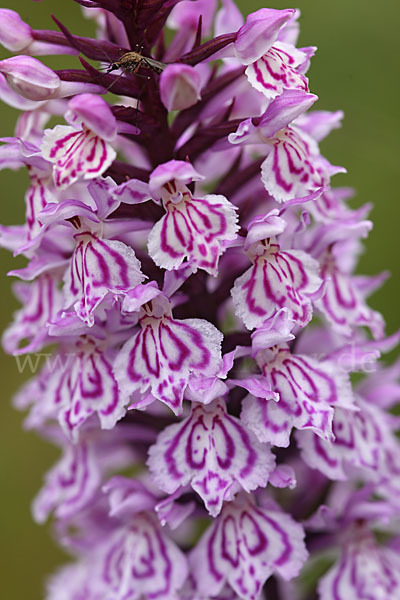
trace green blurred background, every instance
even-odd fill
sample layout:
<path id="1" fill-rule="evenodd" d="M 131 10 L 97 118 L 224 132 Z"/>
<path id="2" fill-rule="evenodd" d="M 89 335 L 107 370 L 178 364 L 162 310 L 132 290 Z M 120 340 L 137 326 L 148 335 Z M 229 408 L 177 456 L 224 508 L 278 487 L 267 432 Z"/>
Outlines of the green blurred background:
<path id="1" fill-rule="evenodd" d="M 366 252 L 361 258 L 359 272 L 370 274 L 389 269 L 393 275 L 383 288 L 372 297 L 371 305 L 385 315 L 389 334 L 398 326 L 399 254 L 398 250 L 400 210 L 398 194 L 399 79 L 398 75 L 400 11 L 400 0 L 382 0 L 378 2 L 363 0 L 298 0 L 295 4 L 302 12 L 300 45 L 317 45 L 319 49 L 313 60 L 310 72 L 311 90 L 321 98 L 316 108 L 330 110 L 343 109 L 345 113 L 344 127 L 323 143 L 322 150 L 332 163 L 346 166 L 348 174 L 335 176 L 334 185 L 354 186 L 358 193 L 354 205 L 372 201 L 375 206 L 372 216 L 375 226 L 366 244 Z M 23 381 L 13 358 L 1 354 L 1 378 L 3 390 L 0 408 L 0 475 L 1 479 L 0 536 L 3 554 L 1 588 L 3 598 L 10 600 L 42 600 L 43 580 L 64 558 L 52 541 L 49 527 L 35 526 L 30 517 L 30 503 L 41 484 L 42 476 L 56 458 L 55 451 L 34 435 L 21 430 L 22 415 L 11 409 L 11 398 Z M 52 12 L 77 34 L 92 35 L 92 25 L 80 17 L 80 7 L 71 0 L 46 0 L 36 3 L 31 0 L 5 0 L 5 7 L 15 9 L 33 28 L 54 29 L 50 16 Z M 0 175 L 3 208 L 0 220 L 5 224 L 23 223 L 24 218 L 23 196 L 27 180 L 22 172 L 3 171 Z M 2 281 L 0 324 L 3 331 L 17 306 L 12 296 L 6 272 L 22 263 L 0 250 L 0 273 Z M 17 112 L 0 104 L 0 136 L 12 135 Z M 76 57 L 56 58 L 46 62 L 55 68 L 78 67 Z M 262 0 L 238 1 L 244 14 L 264 6 Z M 273 4 L 273 8 L 285 8 L 292 5 L 280 1 Z"/>

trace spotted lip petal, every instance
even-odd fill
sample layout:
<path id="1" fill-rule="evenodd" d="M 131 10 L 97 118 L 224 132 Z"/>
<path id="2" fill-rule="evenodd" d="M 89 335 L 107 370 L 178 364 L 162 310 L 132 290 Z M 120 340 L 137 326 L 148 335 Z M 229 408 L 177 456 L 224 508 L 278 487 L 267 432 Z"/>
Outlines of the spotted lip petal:
<path id="1" fill-rule="evenodd" d="M 267 192 L 278 202 L 287 202 L 295 198 L 305 198 L 317 190 L 329 186 L 330 177 L 336 173 L 343 172 L 343 168 L 333 166 L 321 156 L 316 140 L 297 124 L 297 120 L 305 111 L 309 109 L 318 98 L 314 95 L 298 89 L 284 89 L 281 95 L 272 100 L 263 115 L 256 119 L 247 119 L 240 124 L 236 132 L 227 137 L 232 144 L 266 144 L 267 156 L 261 166 L 261 179 Z M 320 122 L 317 131 L 321 130 L 322 126 Z M 331 120 L 328 114 L 327 120 L 330 124 Z"/>
<path id="2" fill-rule="evenodd" d="M 317 261 L 303 251 L 298 250 L 282 251 L 277 241 L 263 242 L 252 247 L 253 266 L 237 279 L 231 291 L 236 315 L 241 318 L 248 329 L 262 326 L 265 321 L 274 317 L 283 308 L 287 309 L 287 318 L 291 320 L 303 328 L 312 318 L 312 303 L 310 297 L 320 288 L 322 281 L 319 276 L 319 265 Z"/>
<path id="3" fill-rule="evenodd" d="M 139 600 L 143 598 L 158 598 L 162 600 L 169 600 L 176 597 L 176 593 L 182 586 L 186 578 L 188 569 L 185 556 L 161 529 L 153 515 L 149 513 L 144 512 L 136 514 L 133 523 L 128 527 L 118 529 L 101 549 L 102 558 L 98 574 L 100 582 L 108 594 L 117 600 Z"/>
<path id="4" fill-rule="evenodd" d="M 227 414 L 225 403 L 221 398 L 206 406 L 194 403 L 191 415 L 186 419 L 165 429 L 159 436 L 156 444 L 149 449 L 148 465 L 158 486 L 164 491 L 170 494 L 189 483 L 202 498 L 209 513 L 215 517 L 220 513 L 224 500 L 230 500 L 238 487 L 248 492 L 260 486 L 264 487 L 274 467 L 274 458 L 268 446 L 259 443 L 253 435 L 249 433 L 239 420 Z"/>
<path id="5" fill-rule="evenodd" d="M 279 395 L 278 403 L 268 398 L 248 396 L 243 400 L 241 419 L 250 430 L 254 432 L 260 441 L 284 447 L 289 445 L 291 431 L 293 427 L 300 429 L 311 429 L 322 438 L 329 441 L 333 440 L 332 425 L 335 405 L 353 407 L 353 398 L 348 375 L 328 361 L 319 362 L 310 356 L 291 354 L 288 348 L 282 345 L 271 351 L 269 357 L 261 351 L 257 358 L 271 391 Z"/>
<path id="6" fill-rule="evenodd" d="M 392 421 L 392 417 L 386 413 L 379 407 L 371 404 L 357 396 L 356 406 L 360 411 L 353 411 L 340 408 L 336 408 L 333 424 L 334 442 L 328 443 L 310 432 L 297 432 L 296 437 L 298 445 L 301 449 L 303 460 L 312 468 L 320 470 L 324 475 L 333 480 L 346 480 L 351 472 L 356 471 L 365 480 L 399 483 L 400 463 L 398 449 L 398 444 L 394 431 L 395 425 Z"/>
<path id="7" fill-rule="evenodd" d="M 306 197 L 310 193 L 322 187 L 329 185 L 329 175 L 326 171 L 324 163 L 320 161 L 319 151 L 317 151 L 315 143 L 307 134 L 294 127 L 288 127 L 275 135 L 273 139 L 273 148 L 263 163 L 261 169 L 262 180 L 267 191 L 279 202 L 284 202 L 294 198 Z"/>
<path id="8" fill-rule="evenodd" d="M 34 501 L 32 510 L 35 520 L 39 523 L 43 523 L 54 509 L 57 518 L 65 518 L 75 514 L 91 501 L 98 490 L 101 482 L 101 469 L 92 445 L 83 441 L 78 444 L 70 445 L 65 447 L 62 459 L 47 473 L 45 484 Z"/>
<path id="9" fill-rule="evenodd" d="M 91 179 L 101 176 L 116 158 L 116 153 L 110 144 L 90 130 L 85 128 L 78 130 L 69 126 L 58 125 L 53 129 L 45 130 L 42 148 L 42 154 L 46 159 L 54 164 L 53 177 L 56 186 L 61 189 L 65 189 L 80 178 Z"/>
<path id="10" fill-rule="evenodd" d="M 4 332 L 2 342 L 7 352 L 14 355 L 29 352 L 36 352 L 49 342 L 47 324 L 52 321 L 62 306 L 62 295 L 58 288 L 59 278 L 53 273 L 44 274 L 30 284 L 22 283 L 16 285 L 15 290 L 25 306 L 17 312 L 13 324 Z M 21 347 L 23 340 L 26 344 Z"/>
<path id="11" fill-rule="evenodd" d="M 237 223 L 236 207 L 221 195 L 207 195 L 202 198 L 193 197 L 187 185 L 204 178 L 188 162 L 172 160 L 157 167 L 150 176 L 149 188 L 155 200 L 161 200 L 166 213 L 155 225 L 149 234 L 148 243 L 149 254 L 157 265 L 168 270 L 180 269 L 186 262 L 195 272 L 199 267 L 212 275 L 217 276 L 219 258 L 224 252 L 228 244 L 236 238 L 239 227 Z"/>
<path id="12" fill-rule="evenodd" d="M 320 581 L 318 585 L 319 596 L 320 600 L 346 600 L 353 598 L 369 600 L 394 599 L 400 598 L 400 561 L 398 553 L 388 548 L 377 546 L 371 535 L 365 534 L 360 541 L 349 542 L 343 549 L 339 560 Z"/>
<path id="13" fill-rule="evenodd" d="M 50 376 L 42 402 L 57 414 L 61 425 L 67 436 L 73 440 L 77 440 L 79 428 L 92 414 L 97 414 L 102 428 L 110 430 L 125 413 L 124 403 L 119 392 L 118 385 L 112 371 L 112 356 L 109 352 L 105 353 L 99 345 L 92 339 L 88 337 L 81 337 L 69 352 L 60 353 L 54 357 L 54 361 L 51 365 Z"/>
<path id="14" fill-rule="evenodd" d="M 316 308 L 320 310 L 329 322 L 333 329 L 339 334 L 348 337 L 355 333 L 356 328 L 364 326 L 369 327 L 375 339 L 381 339 L 384 334 L 385 324 L 382 316 L 368 306 L 362 293 L 357 286 L 357 279 L 342 271 L 336 262 L 331 252 L 327 252 L 322 259 L 322 265 L 321 274 L 326 282 L 324 295 L 315 302 Z"/>
<path id="15" fill-rule="evenodd" d="M 287 202 L 295 198 L 305 198 L 312 192 L 329 186 L 330 177 L 336 173 L 345 171 L 340 167 L 333 166 L 321 156 L 316 140 L 297 124 L 297 119 L 317 101 L 317 96 L 298 89 L 285 89 L 282 94 L 270 102 L 264 114 L 259 119 L 248 119 L 240 124 L 236 133 L 229 135 L 228 140 L 234 144 L 246 144 L 263 143 L 267 145 L 268 154 L 261 166 L 261 178 L 267 192 L 278 202 Z M 316 130 L 320 132 L 322 126 L 320 122 Z M 326 119 L 331 123 L 329 113 Z"/>
<path id="16" fill-rule="evenodd" d="M 65 308 L 74 307 L 79 318 L 90 326 L 93 325 L 96 308 L 108 294 L 123 295 L 143 281 L 144 277 L 140 269 L 140 264 L 132 248 L 120 241 L 103 239 L 89 231 L 83 231 L 74 235 L 76 246 L 68 268 L 64 277 L 64 296 Z"/>
<path id="17" fill-rule="evenodd" d="M 278 510 L 256 507 L 247 496 L 241 495 L 238 499 L 225 505 L 221 513 L 205 533 L 189 556 L 190 566 L 199 591 L 214 597 L 220 594 L 226 582 L 242 600 L 258 600 L 264 583 L 275 571 L 287 581 L 298 574 L 308 555 L 303 541 L 304 535 L 303 528 L 288 515 Z"/>
<path id="18" fill-rule="evenodd" d="M 277 41 L 265 54 L 252 64 L 248 66 L 245 73 L 251 85 L 269 99 L 273 99 L 283 93 L 284 89 L 296 89 L 304 92 L 308 92 L 308 81 L 306 77 L 296 69 L 306 60 L 306 55 L 302 52 L 294 47 Z"/>
<path id="19" fill-rule="evenodd" d="M 148 248 L 150 256 L 158 266 L 169 270 L 179 269 L 184 261 L 188 261 L 189 265 L 196 269 L 200 268 L 212 275 L 216 276 L 218 272 L 218 259 L 224 252 L 226 243 L 235 239 L 238 230 L 236 209 L 224 196 L 216 195 L 208 195 L 203 198 L 192 198 L 187 189 L 179 203 L 163 202 L 167 213 L 154 227 L 150 233 L 148 240 Z"/>
<path id="20" fill-rule="evenodd" d="M 222 364 L 221 350 L 222 334 L 209 322 L 199 319 L 174 320 L 172 317 L 168 301 L 161 296 L 151 301 L 140 314 L 140 329 L 123 347 L 116 359 L 114 369 L 121 388 L 125 394 L 140 392 L 139 403 L 135 405 L 139 407 L 144 392 L 151 392 L 152 400 L 157 399 L 168 405 L 176 414 L 180 413 L 184 393 L 190 374 L 212 376 L 218 373 Z"/>

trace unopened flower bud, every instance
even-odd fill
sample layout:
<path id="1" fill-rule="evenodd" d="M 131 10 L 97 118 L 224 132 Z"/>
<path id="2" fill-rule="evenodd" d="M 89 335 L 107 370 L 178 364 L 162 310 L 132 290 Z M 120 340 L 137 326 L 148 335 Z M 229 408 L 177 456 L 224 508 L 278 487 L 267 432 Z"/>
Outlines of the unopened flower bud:
<path id="1" fill-rule="evenodd" d="M 37 59 L 30 56 L 20 55 L 22 56 L 16 56 L 0 61 L 0 73 L 3 73 L 10 88 L 25 98 L 36 101 L 40 101 L 66 97 L 85 92 L 96 93 L 100 93 L 104 92 L 104 87 L 91 83 L 71 81 L 62 81 L 56 73 Z"/>
<path id="2" fill-rule="evenodd" d="M 29 45 L 33 40 L 32 31 L 29 25 L 28 25 L 22 20 L 17 12 L 9 9 L 0 9 L 0 43 L 6 48 L 11 51 L 16 52 L 20 51 Z"/>
<path id="3" fill-rule="evenodd" d="M 16 56 L 0 61 L 0 71 L 5 75 L 7 82 L 11 88 L 22 96 L 31 100 L 40 101 L 55 97 L 61 81 L 57 74 L 38 60 L 29 56 Z"/>
<path id="4" fill-rule="evenodd" d="M 191 66 L 183 64 L 173 64 L 167 66 L 160 76 L 160 88 L 161 98 L 164 105 L 168 110 L 181 110 L 189 107 L 195 104 L 200 98 L 200 93 L 201 81 L 199 73 Z"/>

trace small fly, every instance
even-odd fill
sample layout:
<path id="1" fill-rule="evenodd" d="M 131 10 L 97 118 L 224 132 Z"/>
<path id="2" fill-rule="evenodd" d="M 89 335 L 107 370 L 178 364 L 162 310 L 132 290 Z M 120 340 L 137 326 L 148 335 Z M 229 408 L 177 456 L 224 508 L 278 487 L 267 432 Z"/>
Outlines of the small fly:
<path id="1" fill-rule="evenodd" d="M 107 73 L 120 69 L 126 74 L 137 74 L 140 68 L 144 68 L 149 69 L 157 73 L 161 73 L 167 65 L 164 63 L 148 57 L 146 57 L 139 53 L 134 51 L 129 51 L 122 55 L 118 61 L 111 63 L 106 72 Z"/>

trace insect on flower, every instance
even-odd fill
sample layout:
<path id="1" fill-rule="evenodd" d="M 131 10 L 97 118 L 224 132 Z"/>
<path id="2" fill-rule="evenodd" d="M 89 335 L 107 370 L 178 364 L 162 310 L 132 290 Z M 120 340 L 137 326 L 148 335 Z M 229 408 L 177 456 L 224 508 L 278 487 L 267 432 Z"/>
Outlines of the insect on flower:
<path id="1" fill-rule="evenodd" d="M 111 63 L 106 72 L 107 73 L 120 69 L 126 74 L 137 74 L 139 69 L 142 67 L 149 69 L 157 73 L 161 73 L 166 66 L 166 64 L 151 58 L 144 56 L 138 52 L 134 51 L 129 51 L 122 55 L 118 61 Z"/>

